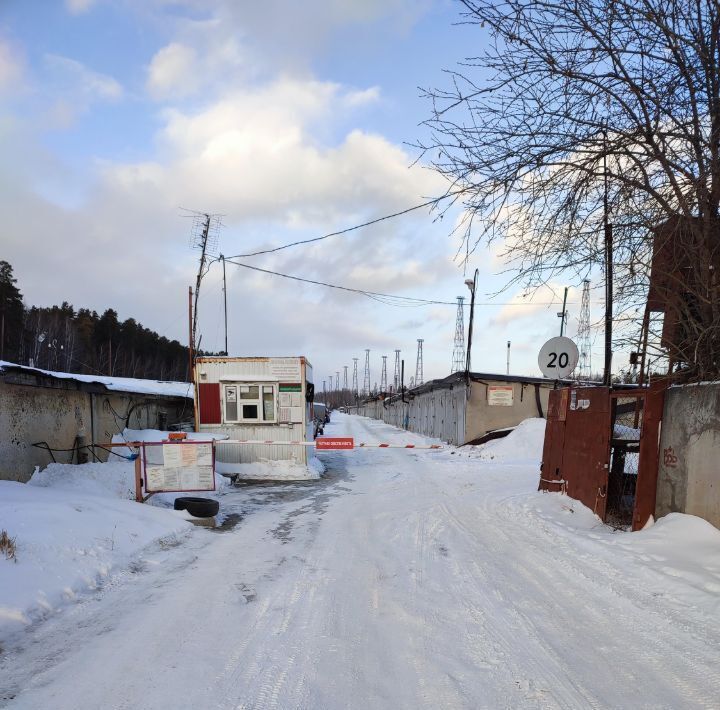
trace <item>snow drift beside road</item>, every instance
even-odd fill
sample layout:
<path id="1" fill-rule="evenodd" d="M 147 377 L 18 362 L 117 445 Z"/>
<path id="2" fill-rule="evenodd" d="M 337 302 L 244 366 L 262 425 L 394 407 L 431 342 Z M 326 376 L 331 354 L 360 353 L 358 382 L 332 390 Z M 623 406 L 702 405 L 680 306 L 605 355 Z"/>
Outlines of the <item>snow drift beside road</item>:
<path id="1" fill-rule="evenodd" d="M 541 418 L 531 418 L 523 421 L 505 437 L 489 441 L 485 444 L 477 447 L 478 457 L 483 460 L 507 463 L 518 462 L 526 463 L 530 462 L 539 464 L 542 457 L 546 420 Z"/>
<path id="2" fill-rule="evenodd" d="M 115 494 L 123 494 L 125 476 L 115 476 L 112 495 L 102 495 L 106 481 L 87 481 L 96 495 L 82 494 L 79 479 L 67 479 L 68 486 L 55 484 L 63 479 L 60 468 L 83 468 L 79 466 L 56 465 L 42 484 L 0 481 L 0 527 L 16 540 L 16 563 L 0 557 L 0 638 L 53 612 L 81 592 L 98 587 L 116 568 L 128 564 L 140 550 L 158 539 L 171 537 L 190 529 L 184 514 L 118 499 Z M 121 465 L 96 464 L 93 470 L 99 475 L 103 465 L 118 475 Z"/>

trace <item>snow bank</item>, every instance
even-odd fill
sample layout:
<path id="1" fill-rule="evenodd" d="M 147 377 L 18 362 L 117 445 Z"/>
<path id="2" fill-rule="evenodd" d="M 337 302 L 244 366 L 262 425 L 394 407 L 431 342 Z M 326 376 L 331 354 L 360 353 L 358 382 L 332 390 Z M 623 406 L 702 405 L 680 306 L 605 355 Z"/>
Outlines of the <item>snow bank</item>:
<path id="1" fill-rule="evenodd" d="M 135 497 L 135 483 L 134 462 L 117 459 L 102 463 L 90 463 L 78 465 L 64 464 L 50 464 L 43 470 L 36 469 L 27 485 L 61 490 L 81 496 L 96 496 L 134 501 Z M 174 499 L 183 493 L 158 493 L 149 498 L 148 504 L 161 507 L 172 506 Z M 224 493 L 230 484 L 227 479 L 216 472 L 216 490 L 211 492 L 194 492 L 190 494 L 197 497 L 212 496 Z"/>
<path id="2" fill-rule="evenodd" d="M 319 459 L 311 457 L 307 466 L 292 460 L 261 460 L 257 462 L 241 464 L 236 463 L 216 462 L 216 471 L 227 476 L 236 476 L 241 480 L 275 480 L 279 481 L 318 480 L 326 468 Z"/>
<path id="3" fill-rule="evenodd" d="M 508 435 L 504 438 L 492 440 L 477 448 L 480 459 L 506 463 L 514 462 L 521 463 L 539 463 L 542 457 L 546 420 L 541 418 L 531 418 L 523 421 Z"/>
<path id="4" fill-rule="evenodd" d="M 117 568 L 126 566 L 139 551 L 154 542 L 191 529 L 187 512 L 170 510 L 178 493 L 154 494 L 145 506 L 135 503 L 135 463 L 112 455 L 107 463 L 90 463 L 79 465 L 51 464 L 41 471 L 37 469 L 27 484 L 0 481 L 0 527 L 17 543 L 17 563 L 0 557 L 0 638 L 52 612 L 81 592 L 96 587 Z M 162 440 L 168 432 L 125 430 L 125 440 Z M 227 491 L 231 483 L 216 473 L 216 491 L 191 495 L 214 497 Z M 207 435 L 194 434 L 189 438 L 207 439 Z M 115 451 L 131 452 L 121 447 Z"/>
<path id="5" fill-rule="evenodd" d="M 65 476 L 60 469 L 81 469 L 85 467 L 56 465 L 46 476 L 34 475 L 31 485 L 0 480 L 0 527 L 16 540 L 17 562 L 0 557 L 0 639 L 51 613 L 63 604 L 73 600 L 79 592 L 98 587 L 115 568 L 127 565 L 140 550 L 154 541 L 174 537 L 191 528 L 184 514 L 121 500 L 127 479 L 122 464 L 87 465 L 88 485 L 95 495 L 83 493 L 79 477 Z M 100 469 L 107 466 L 108 476 Z"/>
<path id="6" fill-rule="evenodd" d="M 134 463 L 117 459 L 106 463 L 91 463 L 75 465 L 52 463 L 42 470 L 36 469 L 27 485 L 35 487 L 50 488 L 76 494 L 82 497 L 90 495 L 116 499 L 135 500 L 135 490 Z"/>
<path id="7" fill-rule="evenodd" d="M 145 379 L 89 375 L 51 371 L 33 368 L 4 361 L 0 361 L 0 370 L 15 368 L 31 372 L 38 372 L 59 379 L 69 379 L 82 382 L 103 384 L 108 390 L 124 392 L 164 396 L 185 397 L 193 400 L 194 396 L 192 384 L 187 382 L 162 381 Z"/>

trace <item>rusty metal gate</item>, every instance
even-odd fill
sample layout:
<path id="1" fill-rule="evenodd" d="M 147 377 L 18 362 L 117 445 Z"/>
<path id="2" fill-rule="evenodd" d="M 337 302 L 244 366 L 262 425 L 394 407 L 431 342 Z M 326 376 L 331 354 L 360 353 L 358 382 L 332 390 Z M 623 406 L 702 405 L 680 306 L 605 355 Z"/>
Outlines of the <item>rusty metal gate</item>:
<path id="1" fill-rule="evenodd" d="M 659 431 L 664 399 L 665 384 L 659 383 L 648 388 L 622 389 L 611 390 L 607 387 L 579 387 L 554 390 L 550 394 L 539 489 L 565 493 L 583 503 L 605 522 L 617 528 L 638 530 L 643 527 L 654 512 L 658 466 Z"/>

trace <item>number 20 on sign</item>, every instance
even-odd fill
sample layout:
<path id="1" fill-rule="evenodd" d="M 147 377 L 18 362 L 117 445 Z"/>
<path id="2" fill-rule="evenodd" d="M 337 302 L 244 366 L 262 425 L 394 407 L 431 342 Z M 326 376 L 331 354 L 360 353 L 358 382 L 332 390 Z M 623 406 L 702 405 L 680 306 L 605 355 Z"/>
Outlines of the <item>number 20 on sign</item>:
<path id="1" fill-rule="evenodd" d="M 538 359 L 538 364 L 541 371 L 544 376 L 551 379 L 563 379 L 570 376 L 575 369 L 579 359 L 579 352 L 575 343 L 569 338 L 561 336 L 552 338 L 543 345 L 540 351 Z"/>

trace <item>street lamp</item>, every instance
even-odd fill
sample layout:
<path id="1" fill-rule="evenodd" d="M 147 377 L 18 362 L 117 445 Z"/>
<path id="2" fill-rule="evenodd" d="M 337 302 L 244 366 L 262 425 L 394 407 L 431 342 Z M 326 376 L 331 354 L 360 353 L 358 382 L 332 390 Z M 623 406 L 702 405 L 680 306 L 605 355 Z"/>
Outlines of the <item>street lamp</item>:
<path id="1" fill-rule="evenodd" d="M 471 298 L 470 313 L 468 333 L 468 341 L 466 359 L 466 383 L 469 387 L 470 378 L 471 358 L 471 352 L 473 328 L 474 311 L 475 297 L 479 270 L 476 268 L 473 279 L 466 279 L 465 283 L 468 287 L 471 293 Z"/>

